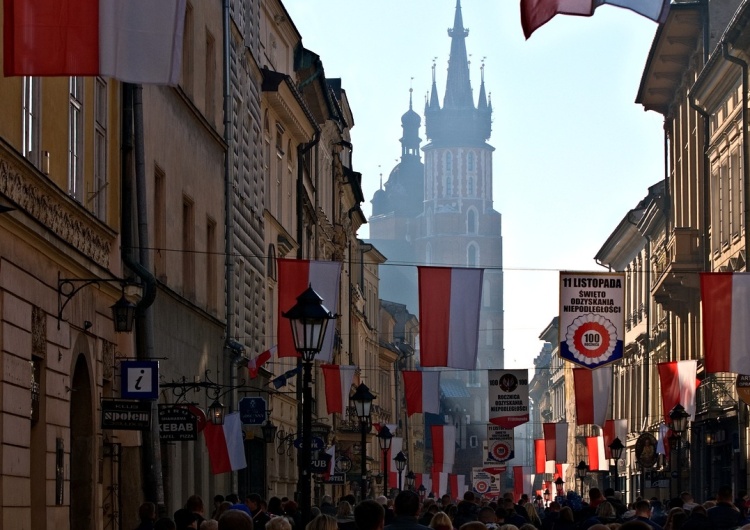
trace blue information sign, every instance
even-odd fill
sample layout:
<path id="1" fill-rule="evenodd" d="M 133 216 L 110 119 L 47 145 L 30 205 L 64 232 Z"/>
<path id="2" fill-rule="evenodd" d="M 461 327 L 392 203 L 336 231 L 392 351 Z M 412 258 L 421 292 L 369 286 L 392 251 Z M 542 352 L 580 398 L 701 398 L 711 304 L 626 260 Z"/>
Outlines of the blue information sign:
<path id="1" fill-rule="evenodd" d="M 239 409 L 241 421 L 243 424 L 252 425 L 261 425 L 266 421 L 267 413 L 266 400 L 262 397 L 243 397 L 239 403 Z"/>
<path id="2" fill-rule="evenodd" d="M 127 399 L 154 400 L 158 399 L 159 388 L 158 379 L 158 361 L 121 361 L 121 397 Z"/>

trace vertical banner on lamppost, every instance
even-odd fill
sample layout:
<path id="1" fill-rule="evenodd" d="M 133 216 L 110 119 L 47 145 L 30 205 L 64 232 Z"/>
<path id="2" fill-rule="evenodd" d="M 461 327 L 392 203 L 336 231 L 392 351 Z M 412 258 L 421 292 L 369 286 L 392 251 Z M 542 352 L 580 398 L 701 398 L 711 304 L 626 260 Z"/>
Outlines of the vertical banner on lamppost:
<path id="1" fill-rule="evenodd" d="M 511 429 L 529 421 L 528 369 L 520 370 L 488 370 L 489 418 L 490 422 L 502 428 Z"/>
<path id="2" fill-rule="evenodd" d="M 593 369 L 613 362 L 622 358 L 625 329 L 624 288 L 625 278 L 624 273 L 569 272 L 560 271 L 559 350 L 560 357 L 589 369 Z"/>
<path id="3" fill-rule="evenodd" d="M 493 466 L 506 462 L 514 457 L 514 431 L 512 428 L 508 429 L 492 424 L 487 424 L 487 449 L 483 463 L 484 466 Z"/>

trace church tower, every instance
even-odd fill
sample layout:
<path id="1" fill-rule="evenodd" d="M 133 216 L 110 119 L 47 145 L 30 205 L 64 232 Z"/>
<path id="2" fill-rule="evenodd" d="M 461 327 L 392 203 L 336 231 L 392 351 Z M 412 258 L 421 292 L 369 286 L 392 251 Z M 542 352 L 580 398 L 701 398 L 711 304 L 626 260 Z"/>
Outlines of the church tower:
<path id="1" fill-rule="evenodd" d="M 485 268 L 480 333 L 478 369 L 503 367 L 503 291 L 501 215 L 493 209 L 492 193 L 493 177 L 492 157 L 494 149 L 490 144 L 492 107 L 485 92 L 483 64 L 478 101 L 474 104 L 466 42 L 470 30 L 464 28 L 460 0 L 457 0 L 453 27 L 448 30 L 451 44 L 446 86 L 442 108 L 439 103 L 434 64 L 433 69 L 431 94 L 425 106 L 426 135 L 429 143 L 423 147 L 425 164 L 423 213 L 415 246 L 424 263 L 437 266 L 480 267 Z"/>

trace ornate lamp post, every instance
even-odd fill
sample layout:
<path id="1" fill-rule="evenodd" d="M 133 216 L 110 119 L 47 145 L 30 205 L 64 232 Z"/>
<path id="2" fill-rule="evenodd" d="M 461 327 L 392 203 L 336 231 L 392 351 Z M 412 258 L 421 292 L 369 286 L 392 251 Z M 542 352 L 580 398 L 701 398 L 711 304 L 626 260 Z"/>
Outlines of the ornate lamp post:
<path id="1" fill-rule="evenodd" d="M 619 474 L 617 468 L 617 463 L 621 457 L 625 447 L 618 436 L 610 443 L 609 447 L 611 454 L 612 459 L 616 462 L 614 464 L 610 469 L 612 474 L 613 486 L 613 490 L 619 490 L 618 484 L 619 478 Z"/>
<path id="2" fill-rule="evenodd" d="M 559 497 L 563 497 L 564 495 L 564 481 L 561 476 L 558 476 L 558 477 L 554 482 L 556 486 L 556 490 L 558 498 Z"/>
<path id="3" fill-rule="evenodd" d="M 415 483 L 415 476 L 414 472 L 411 470 L 407 473 L 406 478 L 406 486 L 407 490 L 412 491 L 413 491 Z"/>
<path id="4" fill-rule="evenodd" d="M 582 498 L 583 492 L 584 481 L 589 469 L 589 467 L 582 459 L 576 467 L 576 475 L 580 482 L 580 494 Z"/>
<path id="5" fill-rule="evenodd" d="M 398 474 L 398 486 L 399 492 L 402 491 L 402 473 L 405 468 L 407 463 L 407 459 L 403 452 L 399 450 L 399 452 L 394 459 L 396 467 Z"/>
<path id="6" fill-rule="evenodd" d="M 367 486 L 366 451 L 367 435 L 371 428 L 371 405 L 375 397 L 364 383 L 360 383 L 351 399 L 355 406 L 356 412 L 360 422 L 361 440 L 361 470 L 360 489 L 361 499 L 365 499 L 367 495 Z"/>
<path id="7" fill-rule="evenodd" d="M 261 427 L 261 429 L 264 441 L 268 444 L 273 443 L 276 438 L 276 434 L 278 429 L 278 427 L 273 424 L 269 418 Z"/>
<path id="8" fill-rule="evenodd" d="M 393 436 L 388 427 L 385 425 L 380 428 L 377 436 L 382 455 L 383 468 L 384 486 L 384 495 L 388 496 L 388 454 Z"/>
<path id="9" fill-rule="evenodd" d="M 672 425 L 672 430 L 675 437 L 676 468 L 678 475 L 678 485 L 677 489 L 678 493 L 682 490 L 682 481 L 681 442 L 683 433 L 687 430 L 690 415 L 679 402 L 669 413 Z"/>
<path id="10" fill-rule="evenodd" d="M 544 502 L 544 506 L 545 508 L 548 507 L 551 495 L 549 489 L 545 489 L 543 494 Z"/>
<path id="11" fill-rule="evenodd" d="M 420 484 L 419 488 L 417 489 L 419 497 L 422 502 L 425 500 L 427 492 L 426 488 L 424 484 Z"/>
<path id="12" fill-rule="evenodd" d="M 304 292 L 297 297 L 297 303 L 282 316 L 290 320 L 295 348 L 301 356 L 303 367 L 303 421 L 302 446 L 299 458 L 299 479 L 298 483 L 299 497 L 303 523 L 305 524 L 310 520 L 311 500 L 311 475 L 310 471 L 312 436 L 312 396 L 311 387 L 312 377 L 311 373 L 313 360 L 322 348 L 328 322 L 336 317 L 322 304 L 323 299 L 309 286 Z"/>

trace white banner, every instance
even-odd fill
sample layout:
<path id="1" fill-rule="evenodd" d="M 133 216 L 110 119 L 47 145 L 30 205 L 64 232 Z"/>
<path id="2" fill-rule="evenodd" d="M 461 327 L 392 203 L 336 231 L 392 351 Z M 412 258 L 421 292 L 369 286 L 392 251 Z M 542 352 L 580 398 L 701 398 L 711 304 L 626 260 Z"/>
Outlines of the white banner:
<path id="1" fill-rule="evenodd" d="M 493 424 L 487 424 L 487 449 L 483 463 L 484 466 L 493 466 L 507 461 L 514 458 L 514 429 L 506 429 Z"/>
<path id="2" fill-rule="evenodd" d="M 528 369 L 521 370 L 488 370 L 489 421 L 494 424 L 507 429 L 511 429 L 529 421 Z"/>

